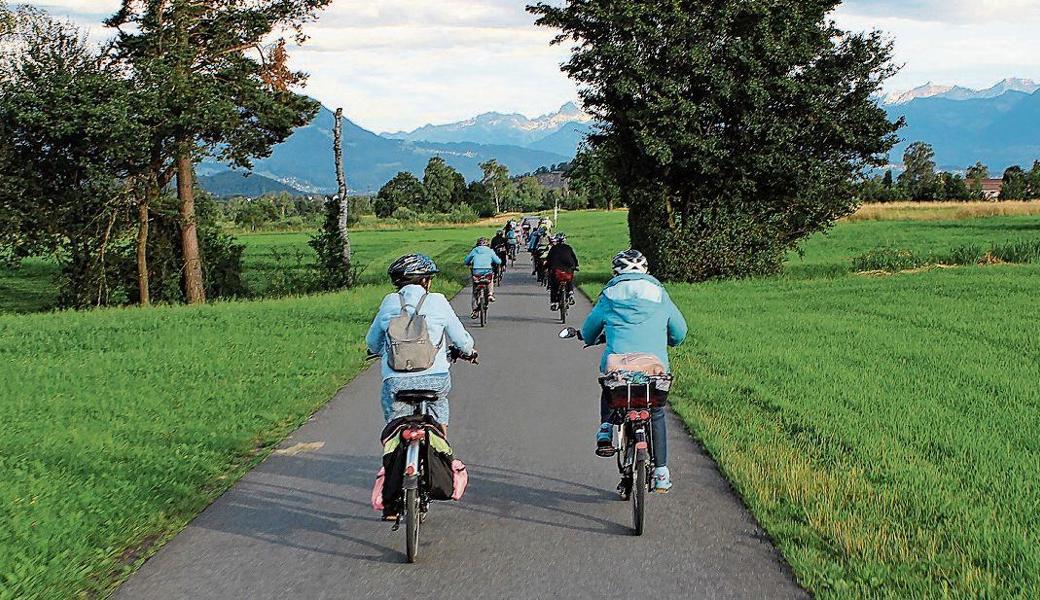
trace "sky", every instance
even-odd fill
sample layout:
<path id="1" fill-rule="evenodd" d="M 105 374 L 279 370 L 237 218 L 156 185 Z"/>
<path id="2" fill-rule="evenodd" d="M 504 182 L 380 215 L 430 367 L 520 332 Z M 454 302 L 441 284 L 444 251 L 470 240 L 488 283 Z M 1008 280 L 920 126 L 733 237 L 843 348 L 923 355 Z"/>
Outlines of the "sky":
<path id="1" fill-rule="evenodd" d="M 575 87 L 558 69 L 567 56 L 567 48 L 548 46 L 554 32 L 534 26 L 523 0 L 337 0 L 306 31 L 312 39 L 291 53 L 294 66 L 311 74 L 305 91 L 332 108 L 342 106 L 353 121 L 375 132 L 409 130 L 428 124 L 460 121 L 484 112 L 518 112 L 532 117 L 554 111 L 577 96 Z M 880 29 L 895 41 L 897 63 L 905 66 L 889 83 L 887 91 L 904 90 L 929 82 L 985 88 L 1006 77 L 1040 78 L 1040 0 L 847 0 L 834 16 L 842 27 L 858 31 Z M 93 36 L 102 40 L 107 34 L 100 22 L 117 8 L 119 0 L 23 0 L 89 28 Z"/>

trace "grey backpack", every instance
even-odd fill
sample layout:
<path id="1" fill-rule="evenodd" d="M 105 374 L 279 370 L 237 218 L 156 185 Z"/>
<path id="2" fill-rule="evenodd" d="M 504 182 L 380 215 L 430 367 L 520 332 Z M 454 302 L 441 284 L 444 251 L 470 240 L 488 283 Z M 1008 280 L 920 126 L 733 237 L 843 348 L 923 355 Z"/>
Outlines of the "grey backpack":
<path id="1" fill-rule="evenodd" d="M 430 339 L 428 325 L 425 317 L 419 313 L 428 295 L 424 295 L 415 307 L 414 314 L 409 314 L 403 294 L 398 294 L 401 305 L 401 314 L 391 320 L 387 329 L 388 367 L 397 372 L 420 372 L 432 367 L 443 344 L 443 336 L 440 344 L 434 345 Z"/>

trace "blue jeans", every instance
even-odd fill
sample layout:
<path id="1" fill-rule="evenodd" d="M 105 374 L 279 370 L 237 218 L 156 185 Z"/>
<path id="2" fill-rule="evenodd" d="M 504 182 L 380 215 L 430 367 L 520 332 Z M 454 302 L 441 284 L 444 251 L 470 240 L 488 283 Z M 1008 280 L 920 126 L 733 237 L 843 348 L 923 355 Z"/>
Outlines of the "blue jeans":
<path id="1" fill-rule="evenodd" d="M 426 390 L 436 392 L 438 396 L 438 400 L 428 405 L 430 414 L 442 425 L 448 425 L 450 415 L 448 398 L 451 388 L 451 379 L 449 374 L 392 377 L 384 380 L 381 395 L 381 401 L 384 417 L 387 423 L 395 419 L 412 415 L 415 408 L 411 405 L 394 401 L 395 396 L 399 391 L 414 390 Z"/>
<path id="2" fill-rule="evenodd" d="M 656 408 L 650 410 L 654 453 L 654 462 L 656 467 L 666 467 L 668 463 L 667 429 L 666 414 L 664 408 Z M 615 411 L 609 407 L 610 401 L 610 390 L 604 386 L 601 398 L 601 423 L 611 422 L 611 416 Z"/>

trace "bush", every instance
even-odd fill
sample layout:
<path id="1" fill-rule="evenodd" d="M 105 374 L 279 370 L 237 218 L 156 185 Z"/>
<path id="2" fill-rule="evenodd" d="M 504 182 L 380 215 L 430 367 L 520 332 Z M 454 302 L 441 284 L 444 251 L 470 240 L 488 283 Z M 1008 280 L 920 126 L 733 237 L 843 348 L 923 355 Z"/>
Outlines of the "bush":
<path id="1" fill-rule="evenodd" d="M 395 220 L 405 222 L 413 222 L 419 220 L 419 214 L 415 211 L 406 207 L 397 207 L 390 216 Z"/>
<path id="2" fill-rule="evenodd" d="M 924 262 L 910 250 L 882 247 L 873 249 L 865 254 L 853 259 L 853 269 L 858 272 L 875 271 L 896 272 L 915 268 L 920 266 Z"/>
<path id="3" fill-rule="evenodd" d="M 991 248 L 990 253 L 993 257 L 1001 261 L 1011 263 L 1040 263 L 1040 240 L 1030 241 L 1020 240 L 999 245 L 995 245 Z"/>
<path id="4" fill-rule="evenodd" d="M 447 220 L 452 223 L 459 224 L 473 223 L 479 220 L 479 216 L 477 212 L 472 206 L 462 204 L 455 207 L 447 216 Z"/>

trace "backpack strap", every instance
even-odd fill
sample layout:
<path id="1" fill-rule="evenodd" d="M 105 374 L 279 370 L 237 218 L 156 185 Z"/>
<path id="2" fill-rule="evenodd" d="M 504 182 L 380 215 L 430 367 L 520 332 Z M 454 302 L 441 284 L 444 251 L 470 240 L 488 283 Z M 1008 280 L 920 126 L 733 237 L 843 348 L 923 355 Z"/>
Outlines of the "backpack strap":
<path id="1" fill-rule="evenodd" d="M 430 293 L 426 292 L 417 304 L 415 308 L 415 313 L 412 317 L 418 316 L 420 311 Z M 436 346 L 437 350 L 441 350 L 444 346 L 446 339 L 446 329 L 442 331 L 442 338 Z"/>

